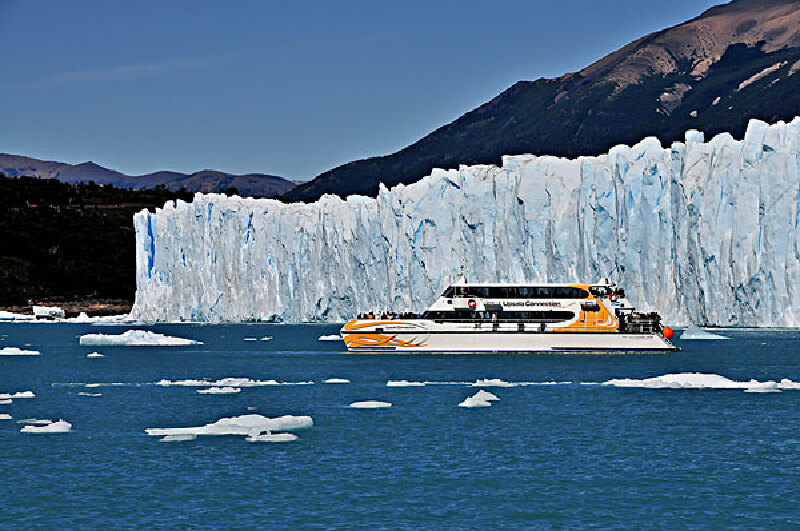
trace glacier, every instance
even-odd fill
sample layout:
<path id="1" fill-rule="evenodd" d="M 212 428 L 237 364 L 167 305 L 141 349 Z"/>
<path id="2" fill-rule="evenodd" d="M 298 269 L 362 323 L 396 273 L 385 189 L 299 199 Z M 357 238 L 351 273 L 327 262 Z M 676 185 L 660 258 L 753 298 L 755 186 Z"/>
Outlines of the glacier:
<path id="1" fill-rule="evenodd" d="M 642 311 L 656 310 L 672 325 L 800 326 L 800 116 L 789 123 L 750 120 L 743 141 L 723 132 L 706 142 L 703 133 L 691 130 L 667 149 L 651 136 L 632 146 L 616 145 L 607 154 L 569 159 L 546 156 L 518 155 L 502 157 L 502 166 L 474 165 L 447 170 L 436 169 L 416 184 L 381 187 L 377 198 L 325 196 L 310 204 L 197 193 L 191 202 L 173 201 L 152 212 L 145 210 L 135 214 L 137 291 L 131 318 L 144 321 L 236 322 L 241 321 L 304 322 L 343 320 L 366 310 L 421 311 L 464 269 L 472 282 L 592 282 L 608 276 L 626 289 L 628 296 Z"/>

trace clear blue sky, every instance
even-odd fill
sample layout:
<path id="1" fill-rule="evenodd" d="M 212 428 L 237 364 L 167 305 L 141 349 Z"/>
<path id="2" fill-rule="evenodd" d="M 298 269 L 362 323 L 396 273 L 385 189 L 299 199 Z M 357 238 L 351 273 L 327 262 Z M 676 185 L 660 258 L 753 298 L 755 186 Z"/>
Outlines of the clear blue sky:
<path id="1" fill-rule="evenodd" d="M 74 163 L 90 160 L 133 175 L 167 168 L 186 172 L 209 168 L 232 172 L 263 172 L 304 180 L 353 159 L 394 152 L 491 98 L 518 80 L 552 77 L 581 68 L 642 35 L 692 18 L 717 2 L 701 0 L 644 1 L 640 0 L 486 1 L 201 2 L 44 1 L 0 0 L 0 53 L 3 74 L 0 89 L 0 151 Z"/>

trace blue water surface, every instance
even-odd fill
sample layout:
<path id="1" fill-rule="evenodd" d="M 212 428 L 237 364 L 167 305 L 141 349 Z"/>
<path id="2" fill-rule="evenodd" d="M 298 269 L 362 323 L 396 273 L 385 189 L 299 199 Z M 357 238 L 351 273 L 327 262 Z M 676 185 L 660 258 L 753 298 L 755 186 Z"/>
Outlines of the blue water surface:
<path id="1" fill-rule="evenodd" d="M 800 391 L 760 394 L 737 390 L 639 389 L 580 384 L 618 378 L 644 378 L 682 371 L 710 372 L 736 380 L 800 380 L 800 331 L 734 331 L 728 341 L 680 341 L 681 353 L 640 355 L 348 355 L 340 342 L 318 342 L 319 335 L 336 333 L 339 325 L 167 325 L 150 327 L 153 331 L 204 341 L 203 345 L 174 348 L 80 347 L 77 338 L 84 333 L 121 333 L 125 328 L 69 324 L 1 324 L 0 346 L 27 346 L 43 353 L 34 357 L 0 357 L 0 393 L 32 390 L 37 398 L 0 406 L 13 420 L 0 420 L 0 527 L 89 529 L 158 527 L 239 528 L 493 529 L 498 528 L 797 528 L 800 524 Z M 299 440 L 283 444 L 249 443 L 242 437 L 207 437 L 168 445 L 144 434 L 147 427 L 194 426 L 253 411 L 271 417 L 289 414 L 313 416 L 314 427 L 297 432 Z M 478 390 L 464 385 L 386 388 L 386 380 L 473 381 L 479 378 L 572 383 L 491 389 L 501 400 L 488 408 L 464 409 L 457 404 Z M 236 395 L 199 395 L 194 388 L 154 386 L 159 379 L 228 377 L 317 382 L 313 385 L 246 388 Z M 21 434 L 17 418 L 64 418 L 74 425 L 67 434 Z M 370 399 L 392 402 L 390 409 L 359 410 L 347 407 L 351 402 Z M 351 385 L 322 384 L 326 378 L 348 378 Z M 83 383 L 128 383 L 87 389 Z M 104 359 L 85 358 L 94 349 L 106 354 Z M 101 392 L 101 397 L 79 396 L 78 392 Z M 273 335 L 272 341 L 244 341 Z"/>

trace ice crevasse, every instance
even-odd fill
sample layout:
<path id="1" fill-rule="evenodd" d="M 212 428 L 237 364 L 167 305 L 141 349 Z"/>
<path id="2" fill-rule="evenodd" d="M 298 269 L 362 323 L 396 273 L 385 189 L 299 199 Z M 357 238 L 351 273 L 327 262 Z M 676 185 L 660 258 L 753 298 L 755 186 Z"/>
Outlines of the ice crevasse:
<path id="1" fill-rule="evenodd" d="M 664 148 L 656 138 L 646 138 L 633 146 L 618 145 L 604 155 L 567 159 L 548 156 L 518 155 L 503 157 L 502 166 L 476 165 L 447 170 L 437 169 L 417 183 L 380 189 L 377 198 L 324 196 L 312 204 L 287 204 L 274 200 L 196 193 L 192 202 L 174 201 L 155 211 L 135 214 L 137 294 L 131 317 L 147 321 L 307 321 L 344 320 L 359 311 L 377 309 L 422 311 L 454 279 L 462 264 L 472 282 L 589 282 L 608 276 L 623 286 L 641 310 L 658 310 L 669 324 L 687 324 L 799 326 L 800 314 L 800 116 L 789 123 L 751 120 L 742 141 L 724 132 L 706 142 L 702 133 L 688 130 L 683 141 Z"/>

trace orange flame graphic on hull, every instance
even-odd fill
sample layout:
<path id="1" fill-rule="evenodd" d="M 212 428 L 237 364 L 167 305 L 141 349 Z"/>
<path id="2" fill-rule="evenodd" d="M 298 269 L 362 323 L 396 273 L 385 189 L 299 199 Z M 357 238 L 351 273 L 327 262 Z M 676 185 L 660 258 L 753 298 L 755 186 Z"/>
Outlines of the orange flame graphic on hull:
<path id="1" fill-rule="evenodd" d="M 355 347 L 422 347 L 426 344 L 424 340 L 419 340 L 416 336 L 408 340 L 399 339 L 396 335 L 374 334 L 347 334 L 344 338 L 345 343 L 348 348 Z"/>

